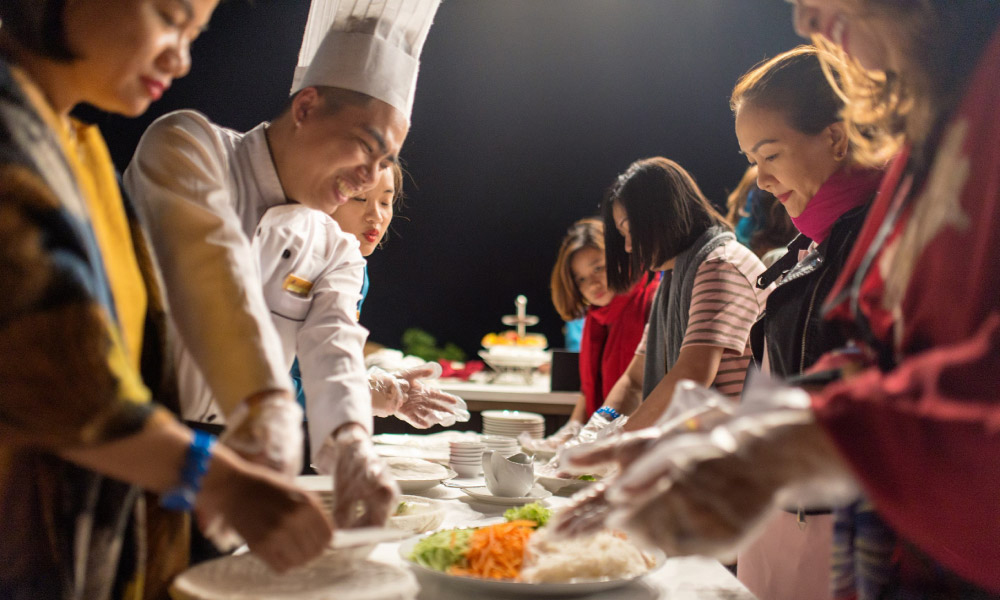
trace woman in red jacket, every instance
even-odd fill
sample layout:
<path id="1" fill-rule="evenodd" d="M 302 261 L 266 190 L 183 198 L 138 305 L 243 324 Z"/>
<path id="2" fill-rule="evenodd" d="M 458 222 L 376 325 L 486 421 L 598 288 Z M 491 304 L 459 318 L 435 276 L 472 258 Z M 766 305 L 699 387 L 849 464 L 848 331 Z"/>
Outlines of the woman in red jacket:
<path id="1" fill-rule="evenodd" d="M 576 435 L 594 412 L 600 407 L 609 391 L 630 364 L 641 338 L 658 285 L 658 278 L 649 273 L 624 293 L 617 294 L 608 288 L 605 264 L 604 225 L 599 218 L 584 218 L 573 224 L 562 242 L 551 277 L 552 302 L 565 321 L 585 317 L 579 363 L 581 393 L 568 422 L 552 436 L 540 441 L 524 438 L 521 443 L 535 450 L 553 451 Z"/>

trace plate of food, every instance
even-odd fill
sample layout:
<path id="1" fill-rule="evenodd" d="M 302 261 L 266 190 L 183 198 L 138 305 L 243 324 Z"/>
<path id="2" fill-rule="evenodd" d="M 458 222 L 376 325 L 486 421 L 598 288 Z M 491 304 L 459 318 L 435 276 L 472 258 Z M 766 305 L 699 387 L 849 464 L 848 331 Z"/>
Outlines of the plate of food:
<path id="1" fill-rule="evenodd" d="M 398 483 L 401 490 L 404 494 L 410 494 L 426 490 L 439 484 L 443 481 L 457 476 L 456 472 L 447 467 L 430 461 L 417 458 L 401 457 L 387 457 L 385 460 L 391 473 Z"/>
<path id="2" fill-rule="evenodd" d="M 446 512 L 441 503 L 430 499 L 417 496 L 402 495 L 394 513 L 390 516 L 386 525 L 389 528 L 404 531 L 415 534 L 431 531 L 439 527 L 445 518 Z"/>
<path id="3" fill-rule="evenodd" d="M 505 512 L 505 522 L 479 527 L 444 530 L 403 542 L 400 547 L 400 556 L 418 575 L 474 590 L 512 595 L 551 596 L 571 596 L 596 593 L 626 585 L 661 566 L 666 559 L 662 552 L 643 551 L 620 532 L 605 530 L 590 536 L 566 540 L 554 538 L 544 527 L 552 511 L 538 504 L 532 504 Z"/>

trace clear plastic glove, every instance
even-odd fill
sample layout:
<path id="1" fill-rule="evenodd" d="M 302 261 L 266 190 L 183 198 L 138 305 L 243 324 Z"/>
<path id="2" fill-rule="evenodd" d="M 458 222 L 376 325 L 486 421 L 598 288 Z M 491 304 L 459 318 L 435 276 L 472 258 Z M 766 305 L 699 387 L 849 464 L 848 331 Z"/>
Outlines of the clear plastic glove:
<path id="1" fill-rule="evenodd" d="M 523 432 L 517 437 L 521 447 L 533 453 L 554 453 L 563 445 L 571 439 L 575 438 L 583 428 L 583 424 L 574 420 L 570 420 L 552 435 L 541 439 L 532 437 L 529 432 Z"/>
<path id="2" fill-rule="evenodd" d="M 332 473 L 335 499 L 333 510 L 333 518 L 336 525 L 342 528 L 351 528 L 371 526 L 383 526 L 397 505 L 400 491 L 385 462 L 377 454 L 370 438 L 361 426 L 347 425 L 326 440 L 317 457 L 317 465 L 323 473 Z"/>
<path id="3" fill-rule="evenodd" d="M 779 504 L 810 506 L 817 501 L 826 504 L 849 498 L 856 490 L 849 472 L 807 408 L 786 408 L 739 417 L 708 432 L 666 437 L 633 463 L 606 489 L 606 499 L 612 510 L 607 520 L 609 525 L 622 528 L 673 555 L 701 554 L 728 558 L 765 520 L 769 512 Z"/>
<path id="4" fill-rule="evenodd" d="M 228 418 L 228 425 L 219 440 L 251 462 L 269 467 L 291 478 L 301 474 L 303 462 L 303 411 L 297 403 L 282 393 L 241 403 Z"/>
<path id="5" fill-rule="evenodd" d="M 434 362 L 429 362 L 421 366 L 404 370 L 395 374 L 397 380 L 403 380 L 406 385 L 399 385 L 406 392 L 393 414 L 398 418 L 417 428 L 423 429 L 435 425 L 449 427 L 458 422 L 467 422 L 470 418 L 470 414 L 463 399 L 425 384 L 425 380 L 436 379 L 442 374 L 441 364 Z"/>
<path id="6" fill-rule="evenodd" d="M 403 402 L 409 389 L 409 382 L 379 368 L 374 367 L 368 371 L 369 388 L 371 392 L 373 415 L 377 417 L 388 417 L 396 413 Z"/>
<path id="7" fill-rule="evenodd" d="M 612 513 L 605 494 L 608 485 L 614 484 L 616 474 L 625 469 L 666 438 L 693 431 L 706 431 L 729 420 L 736 410 L 736 405 L 716 392 L 701 387 L 690 381 L 682 381 L 677 384 L 671 405 L 655 426 L 622 435 L 611 435 L 610 428 L 603 429 L 598 440 L 592 443 L 564 447 L 555 459 L 563 473 L 603 475 L 606 479 L 600 485 L 591 487 L 573 498 L 573 503 L 563 510 L 550 526 L 559 534 L 572 536 L 595 532 L 605 526 L 604 520 Z"/>
<path id="8" fill-rule="evenodd" d="M 232 541 L 240 543 L 245 539 L 250 549 L 272 568 L 280 572 L 305 563 L 319 555 L 329 545 L 333 532 L 332 527 L 319 502 L 313 495 L 297 488 L 273 471 L 240 459 L 230 449 L 216 445 L 213 457 L 196 500 L 194 513 L 203 531 L 213 538 L 224 531 Z"/>

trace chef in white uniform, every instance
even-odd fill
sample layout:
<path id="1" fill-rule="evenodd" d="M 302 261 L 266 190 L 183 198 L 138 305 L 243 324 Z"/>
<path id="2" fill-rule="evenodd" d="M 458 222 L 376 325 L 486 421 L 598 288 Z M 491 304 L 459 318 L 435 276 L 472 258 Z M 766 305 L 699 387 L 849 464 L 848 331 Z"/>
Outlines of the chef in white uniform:
<path id="1" fill-rule="evenodd" d="M 125 175 L 125 185 L 147 222 L 183 348 L 180 359 L 186 416 L 227 422 L 225 441 L 244 454 L 293 474 L 299 468 L 295 453 L 301 451 L 301 413 L 291 397 L 288 373 L 292 355 L 299 354 L 308 399 L 312 462 L 322 471 L 333 474 L 337 495 L 334 517 L 340 526 L 379 524 L 387 517 L 399 490 L 370 445 L 372 398 L 360 353 L 367 333 L 354 319 L 364 265 L 356 240 L 342 233 L 328 215 L 350 198 L 373 187 L 380 171 L 395 159 L 408 131 L 420 51 L 440 0 L 316 1 L 311 8 L 289 107 L 275 119 L 243 134 L 216 125 L 198 113 L 183 110 L 162 117 L 147 130 Z M 388 393 L 407 396 L 411 381 L 395 381 Z M 281 237 L 281 230 L 295 231 L 301 244 Z"/>

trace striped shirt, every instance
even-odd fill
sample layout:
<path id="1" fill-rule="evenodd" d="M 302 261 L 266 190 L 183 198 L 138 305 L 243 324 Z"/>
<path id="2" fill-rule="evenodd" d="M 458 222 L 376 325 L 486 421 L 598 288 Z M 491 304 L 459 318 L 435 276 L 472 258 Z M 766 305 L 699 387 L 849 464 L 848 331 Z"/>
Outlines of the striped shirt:
<path id="1" fill-rule="evenodd" d="M 751 357 L 748 339 L 750 330 L 764 307 L 765 301 L 773 286 L 761 291 L 755 285 L 757 278 L 765 269 L 759 259 L 747 248 L 732 240 L 710 252 L 695 274 L 688 325 L 680 350 L 690 346 L 706 345 L 723 347 L 724 352 L 712 385 L 721 393 L 733 398 L 739 398 Z M 648 326 L 636 353 L 645 355 Z"/>

